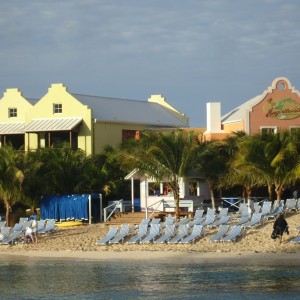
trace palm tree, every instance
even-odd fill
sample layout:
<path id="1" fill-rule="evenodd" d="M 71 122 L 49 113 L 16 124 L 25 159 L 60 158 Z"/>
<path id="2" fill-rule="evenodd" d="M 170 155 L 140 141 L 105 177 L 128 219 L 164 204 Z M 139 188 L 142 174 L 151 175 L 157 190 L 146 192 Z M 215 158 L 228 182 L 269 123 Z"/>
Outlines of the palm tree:
<path id="1" fill-rule="evenodd" d="M 275 191 L 277 196 L 277 201 L 280 203 L 282 193 L 285 187 L 287 187 L 294 183 L 299 177 L 300 171 L 300 165 L 298 143 L 294 136 L 288 131 L 284 131 L 268 137 L 266 144 L 265 151 L 265 155 L 268 160 L 272 169 L 272 179 L 275 187 Z"/>
<path id="2" fill-rule="evenodd" d="M 4 203 L 5 208 L 6 212 L 6 220 L 7 226 L 10 226 L 10 213 L 14 204 L 22 200 L 22 184 L 24 177 L 23 172 L 18 168 L 20 157 L 18 153 L 10 146 L 0 147 L 0 198 Z"/>
<path id="3" fill-rule="evenodd" d="M 210 191 L 212 203 L 212 208 L 216 208 L 215 201 L 215 197 L 216 191 L 219 187 L 219 178 L 223 175 L 226 170 L 226 164 L 228 157 L 226 149 L 227 147 L 225 143 L 221 141 L 212 141 L 214 142 L 209 142 L 199 147 L 197 152 L 196 159 L 196 167 L 203 176 L 207 182 Z"/>
<path id="4" fill-rule="evenodd" d="M 178 129 L 176 130 L 162 132 L 146 131 L 140 134 L 140 140 L 131 142 L 126 146 L 124 148 L 121 157 L 123 166 L 126 166 L 130 171 L 135 168 L 136 168 L 143 172 L 156 181 L 165 181 L 168 185 L 173 193 L 176 207 L 176 217 L 179 218 L 179 202 L 180 190 L 179 183 L 180 179 L 187 175 L 187 172 L 195 155 L 195 151 L 197 147 L 197 142 L 193 133 Z"/>

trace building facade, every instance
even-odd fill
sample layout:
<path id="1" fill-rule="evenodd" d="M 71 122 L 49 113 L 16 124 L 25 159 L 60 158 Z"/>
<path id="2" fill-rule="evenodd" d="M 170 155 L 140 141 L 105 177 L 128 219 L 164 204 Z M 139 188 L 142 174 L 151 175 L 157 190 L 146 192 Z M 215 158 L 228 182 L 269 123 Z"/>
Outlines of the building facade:
<path id="1" fill-rule="evenodd" d="M 254 135 L 260 133 L 275 133 L 281 131 L 292 130 L 300 130 L 300 93 L 293 87 L 288 79 L 284 77 L 277 77 L 272 83 L 262 94 L 251 99 L 222 116 L 220 113 L 220 103 L 207 103 L 207 128 L 205 135 L 208 140 L 225 138 L 233 132 L 237 132 L 242 131 L 250 135 Z"/>
<path id="2" fill-rule="evenodd" d="M 59 147 L 64 143 L 68 143 L 72 149 L 82 149 L 88 156 L 101 152 L 106 145 L 119 146 L 125 139 L 134 137 L 137 131 L 153 128 L 182 128 L 189 127 L 188 118 L 173 107 L 160 95 L 153 95 L 146 101 L 142 101 L 82 95 L 70 93 L 63 84 L 52 84 L 45 95 L 40 99 L 26 99 L 18 89 L 7 89 L 0 101 L 0 139 L 1 145 L 11 144 L 16 149 L 28 151 L 48 147 Z"/>

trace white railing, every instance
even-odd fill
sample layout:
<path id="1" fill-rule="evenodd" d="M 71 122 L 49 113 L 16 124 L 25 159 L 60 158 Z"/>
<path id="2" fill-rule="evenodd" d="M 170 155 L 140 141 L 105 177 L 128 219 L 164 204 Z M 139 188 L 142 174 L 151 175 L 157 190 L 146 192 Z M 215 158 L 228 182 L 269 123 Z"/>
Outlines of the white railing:
<path id="1" fill-rule="evenodd" d="M 123 199 L 119 199 L 121 200 L 113 201 L 113 203 L 103 209 L 104 213 L 104 222 L 106 222 L 113 214 L 116 210 L 116 209 L 120 209 L 120 212 L 124 211 L 123 210 Z M 110 210 L 110 213 L 107 217 L 107 214 Z"/>
<path id="2" fill-rule="evenodd" d="M 148 214 L 149 208 L 151 208 L 152 206 L 153 210 L 149 218 L 151 218 L 154 213 L 158 211 L 162 211 L 158 209 L 162 203 L 163 207 L 165 206 L 163 205 L 165 200 L 163 199 L 160 200 L 152 204 L 147 207 L 146 208 L 146 218 L 148 218 Z M 156 206 L 154 209 L 153 206 L 154 206 L 156 205 Z"/>

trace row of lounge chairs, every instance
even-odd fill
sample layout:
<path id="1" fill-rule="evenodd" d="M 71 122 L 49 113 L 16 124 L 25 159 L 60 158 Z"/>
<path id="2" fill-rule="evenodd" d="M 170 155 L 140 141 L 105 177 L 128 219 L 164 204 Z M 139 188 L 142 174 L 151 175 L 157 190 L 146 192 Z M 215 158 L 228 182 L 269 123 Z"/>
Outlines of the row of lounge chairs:
<path id="1" fill-rule="evenodd" d="M 17 223 L 12 227 L 6 227 L 5 222 L 1 222 L 0 227 L 0 234 L 1 238 L 0 241 L 0 245 L 5 245 L 12 244 L 18 242 L 20 242 L 25 243 L 29 241 L 28 236 L 27 238 L 25 234 L 27 226 L 28 228 L 31 224 L 31 220 L 30 222 L 27 218 L 20 218 L 19 222 Z M 41 220 L 37 221 L 37 226 L 38 234 L 46 234 L 51 232 L 56 229 L 55 228 L 55 221 L 53 220 Z"/>
<path id="2" fill-rule="evenodd" d="M 106 235 L 96 243 L 97 245 L 123 244 L 126 237 L 127 239 L 126 244 L 148 244 L 146 243 L 162 244 L 166 243 L 171 244 L 182 244 L 193 243 L 198 239 L 205 236 L 205 226 L 201 224 L 196 224 L 191 227 L 187 224 L 180 224 L 177 226 L 174 224 L 170 224 L 165 226 L 160 224 L 152 224 L 148 225 L 144 224 L 140 224 L 136 230 L 136 233 L 132 233 L 128 224 L 122 224 L 120 228 L 113 226 L 111 227 Z M 240 226 L 220 225 L 217 234 L 210 238 L 210 242 L 223 241 L 234 241 L 244 232 L 244 228 Z"/>
<path id="3" fill-rule="evenodd" d="M 208 240 L 211 242 L 223 241 L 221 242 L 231 241 L 235 242 L 237 238 L 245 234 L 246 230 L 261 225 L 266 221 L 270 219 L 275 219 L 279 214 L 298 210 L 297 205 L 300 200 L 289 199 L 282 201 L 279 206 L 276 200 L 272 206 L 272 201 L 264 201 L 262 205 L 256 202 L 254 206 L 256 208 L 250 212 L 248 205 L 245 203 L 241 203 L 238 211 L 230 214 L 229 215 L 228 208 L 222 208 L 218 211 L 208 208 L 206 215 L 203 210 L 199 209 L 195 211 L 194 218 L 184 218 L 177 222 L 170 216 L 166 217 L 165 222 L 160 222 L 160 219 L 153 219 L 150 223 L 150 219 L 145 219 L 138 225 L 134 229 L 138 231 L 134 234 L 127 224 L 123 224 L 119 230 L 117 227 L 112 227 L 104 238 L 97 242 L 98 245 L 102 245 L 122 243 L 127 239 L 126 243 L 131 244 L 140 244 L 151 243 L 158 244 L 162 243 L 177 244 L 195 242 L 196 239 L 200 239 L 205 233 L 205 228 L 218 228 L 217 233 Z M 292 241 L 295 242 L 300 242 L 300 237 Z"/>

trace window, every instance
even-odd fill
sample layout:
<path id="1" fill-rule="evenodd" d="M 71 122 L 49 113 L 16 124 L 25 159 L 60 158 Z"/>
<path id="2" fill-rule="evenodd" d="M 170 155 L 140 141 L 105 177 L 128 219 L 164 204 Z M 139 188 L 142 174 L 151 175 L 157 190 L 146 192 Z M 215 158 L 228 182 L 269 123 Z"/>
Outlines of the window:
<path id="1" fill-rule="evenodd" d="M 296 126 L 292 126 L 291 128 L 290 126 L 290 132 L 296 142 L 299 143 L 300 141 L 300 127 Z"/>
<path id="2" fill-rule="evenodd" d="M 198 194 L 198 182 L 196 181 L 189 181 L 189 195 L 192 196 L 197 196 Z"/>
<path id="3" fill-rule="evenodd" d="M 8 114 L 10 119 L 12 117 L 17 117 L 17 108 L 9 108 Z"/>
<path id="4" fill-rule="evenodd" d="M 160 194 L 160 183 L 156 182 L 149 182 L 148 185 L 148 195 L 151 196 L 159 196 Z"/>
<path id="5" fill-rule="evenodd" d="M 274 127 L 262 127 L 260 128 L 261 132 L 262 135 L 266 135 L 273 134 L 277 133 L 277 128 L 276 126 Z"/>
<path id="6" fill-rule="evenodd" d="M 62 113 L 62 104 L 53 104 L 53 113 L 55 114 Z"/>

